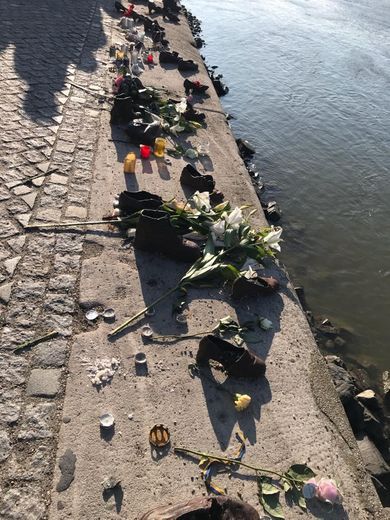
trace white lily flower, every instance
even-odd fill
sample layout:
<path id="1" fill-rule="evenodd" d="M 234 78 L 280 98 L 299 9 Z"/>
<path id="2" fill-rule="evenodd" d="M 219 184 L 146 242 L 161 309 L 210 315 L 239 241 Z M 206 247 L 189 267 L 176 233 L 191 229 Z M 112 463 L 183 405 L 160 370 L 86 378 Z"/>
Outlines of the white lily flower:
<path id="1" fill-rule="evenodd" d="M 180 114 L 184 113 L 187 109 L 187 102 L 186 98 L 182 98 L 180 102 L 181 103 L 179 103 L 175 105 L 176 111 Z"/>
<path id="2" fill-rule="evenodd" d="M 243 215 L 241 209 L 237 206 L 230 214 L 224 213 L 224 218 L 226 222 L 226 226 L 231 228 L 234 229 L 238 229 L 240 225 L 243 221 Z"/>
<path id="3" fill-rule="evenodd" d="M 272 321 L 271 321 L 266 318 L 259 318 L 259 324 L 262 329 L 266 331 L 267 330 L 271 329 L 273 326 L 273 325 Z"/>
<path id="4" fill-rule="evenodd" d="M 281 241 L 282 228 L 276 228 L 272 227 L 272 230 L 263 238 L 263 242 L 269 246 L 270 248 L 280 252 L 281 250 L 279 243 L 280 239 Z"/>
<path id="5" fill-rule="evenodd" d="M 224 238 L 225 228 L 226 222 L 222 219 L 220 219 L 220 220 L 211 226 L 210 225 L 211 234 L 213 241 L 216 246 L 223 246 L 224 244 Z"/>
<path id="6" fill-rule="evenodd" d="M 202 192 L 196 191 L 194 195 L 193 194 L 192 199 L 197 210 L 202 211 L 208 212 L 211 210 L 210 195 L 208 192 Z"/>
<path id="7" fill-rule="evenodd" d="M 251 265 L 249 265 L 247 270 L 246 271 L 242 271 L 245 278 L 249 280 L 252 279 L 256 279 L 257 277 L 257 273 L 256 271 L 252 269 Z"/>

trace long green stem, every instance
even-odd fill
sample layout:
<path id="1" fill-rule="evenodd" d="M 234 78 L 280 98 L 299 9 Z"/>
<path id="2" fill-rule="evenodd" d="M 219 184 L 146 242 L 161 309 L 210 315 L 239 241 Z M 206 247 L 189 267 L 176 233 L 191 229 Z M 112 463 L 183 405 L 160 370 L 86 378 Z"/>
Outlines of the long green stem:
<path id="1" fill-rule="evenodd" d="M 38 230 L 41 228 L 48 228 L 67 227 L 84 226 L 108 224 L 113 224 L 120 223 L 125 221 L 121 219 L 111 220 L 86 221 L 63 222 L 61 223 L 48 223 L 40 224 L 38 223 L 30 225 L 24 227 L 25 230 Z"/>
<path id="2" fill-rule="evenodd" d="M 218 327 L 215 327 L 215 328 L 211 330 L 203 331 L 196 333 L 181 335 L 169 335 L 153 336 L 152 339 L 153 341 L 158 339 L 162 339 L 173 338 L 179 340 L 188 338 L 192 338 L 205 335 L 206 334 L 210 334 L 215 331 Z"/>
<path id="3" fill-rule="evenodd" d="M 196 456 L 202 458 L 206 458 L 210 459 L 224 463 L 243 466 L 256 472 L 257 473 L 266 473 L 274 475 L 280 478 L 287 478 L 290 480 L 294 481 L 295 479 L 283 475 L 274 471 L 262 468 L 260 468 L 226 457 L 216 456 L 205 453 L 183 448 L 177 447 L 179 448 L 174 448 L 174 451 L 180 453 L 185 453 Z"/>
<path id="4" fill-rule="evenodd" d="M 46 341 L 55 337 L 59 334 L 56 330 L 46 334 L 45 335 L 23 343 L 14 348 L 14 352 L 23 349 L 33 346 L 44 341 Z"/>
<path id="5" fill-rule="evenodd" d="M 109 337 L 115 336 L 120 332 L 126 328 L 134 321 L 138 318 L 143 315 L 151 308 L 155 306 L 171 294 L 180 288 L 179 284 L 165 293 L 152 303 L 127 320 L 108 334 Z"/>

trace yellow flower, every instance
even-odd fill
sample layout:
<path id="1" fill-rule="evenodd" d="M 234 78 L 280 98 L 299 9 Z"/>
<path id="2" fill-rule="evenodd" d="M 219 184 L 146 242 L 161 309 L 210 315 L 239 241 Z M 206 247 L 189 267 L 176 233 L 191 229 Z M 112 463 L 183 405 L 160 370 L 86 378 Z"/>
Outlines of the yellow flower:
<path id="1" fill-rule="evenodd" d="M 250 405 L 251 401 L 251 397 L 248 395 L 244 394 L 244 395 L 236 393 L 234 397 L 234 405 L 236 410 L 238 411 L 242 411 L 246 409 Z"/>

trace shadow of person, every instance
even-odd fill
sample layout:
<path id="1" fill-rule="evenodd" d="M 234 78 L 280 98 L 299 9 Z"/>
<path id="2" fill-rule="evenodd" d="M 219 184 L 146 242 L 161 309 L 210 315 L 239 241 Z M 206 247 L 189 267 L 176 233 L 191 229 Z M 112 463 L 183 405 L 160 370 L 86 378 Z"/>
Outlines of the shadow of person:
<path id="1" fill-rule="evenodd" d="M 210 366 L 199 368 L 199 376 L 202 386 L 210 421 L 217 439 L 222 450 L 225 451 L 229 444 L 233 431 L 237 425 L 242 432 L 251 444 L 255 444 L 256 440 L 256 423 L 261 419 L 261 407 L 270 401 L 272 396 L 268 380 L 264 377 L 254 380 L 237 379 L 229 376 L 223 381 L 218 380 L 214 375 Z M 247 410 L 240 412 L 236 411 L 233 397 L 236 393 L 251 395 L 251 403 Z"/>
<path id="2" fill-rule="evenodd" d="M 95 70 L 97 66 L 94 52 L 106 43 L 99 5 L 95 0 L 83 0 L 77 3 L 70 0 L 44 0 L 32 3 L 28 0 L 19 0 L 17 7 L 5 2 L 0 2 L 0 53 L 10 45 L 13 50 L 13 61 L 6 60 L 11 72 L 25 82 L 23 101 L 24 112 L 33 121 L 43 121 L 60 115 L 58 108 L 57 94 L 63 90 L 76 68 L 89 72 Z M 93 23 L 93 35 L 89 32 Z M 69 69 L 69 65 L 74 65 L 73 69 Z"/>

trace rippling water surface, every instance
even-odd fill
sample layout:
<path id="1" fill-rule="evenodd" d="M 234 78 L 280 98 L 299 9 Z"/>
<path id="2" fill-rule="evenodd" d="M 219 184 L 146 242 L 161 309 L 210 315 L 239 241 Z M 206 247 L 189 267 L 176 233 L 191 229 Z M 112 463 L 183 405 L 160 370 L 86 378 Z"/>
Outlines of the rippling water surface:
<path id="1" fill-rule="evenodd" d="M 222 101 L 225 109 L 237 118 L 232 125 L 236 136 L 246 136 L 257 148 L 256 160 L 268 189 L 267 197 L 278 201 L 283 210 L 284 243 L 283 258 L 295 283 L 304 284 L 309 303 L 316 313 L 324 314 L 336 323 L 349 329 L 357 336 L 348 351 L 362 361 L 373 362 L 385 369 L 390 367 L 389 311 L 390 302 L 390 3 L 378 1 L 268 0 L 227 0 L 220 2 L 201 0 L 185 0 L 185 4 L 201 21 L 207 46 L 202 51 L 210 64 L 217 64 L 231 91 Z"/>

